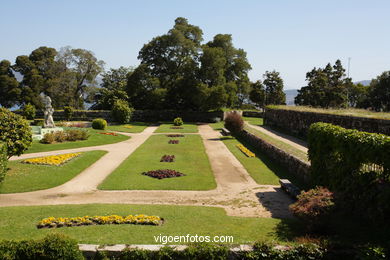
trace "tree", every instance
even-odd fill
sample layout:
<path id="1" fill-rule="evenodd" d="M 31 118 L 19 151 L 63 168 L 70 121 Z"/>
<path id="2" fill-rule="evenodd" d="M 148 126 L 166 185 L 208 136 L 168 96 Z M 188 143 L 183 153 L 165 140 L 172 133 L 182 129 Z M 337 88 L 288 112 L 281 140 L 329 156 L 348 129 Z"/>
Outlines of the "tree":
<path id="1" fill-rule="evenodd" d="M 265 90 L 264 86 L 260 80 L 257 81 L 251 84 L 251 90 L 249 94 L 250 100 L 255 103 L 258 107 L 264 107 L 265 101 Z"/>
<path id="2" fill-rule="evenodd" d="M 1 106 L 9 108 L 16 104 L 21 93 L 21 91 L 18 87 L 19 83 L 16 79 L 12 69 L 11 64 L 8 60 L 2 60 L 0 63 L 0 104 Z"/>
<path id="3" fill-rule="evenodd" d="M 273 71 L 272 72 L 266 71 L 264 75 L 263 74 L 264 79 L 263 83 L 265 86 L 265 102 L 267 105 L 270 104 L 278 105 L 279 104 L 285 104 L 286 102 L 286 97 L 284 91 L 283 93 L 283 88 L 284 86 L 282 78 L 280 76 L 279 72 Z"/>
<path id="4" fill-rule="evenodd" d="M 300 105 L 307 105 L 317 107 L 343 107 L 347 106 L 348 100 L 348 90 L 352 85 L 351 79 L 345 77 L 345 70 L 342 66 L 341 61 L 337 60 L 333 66 L 329 62 L 325 68 L 315 68 L 306 74 L 306 81 L 308 81 L 308 85 L 298 90 L 298 94 L 295 99 L 295 104 Z"/>
<path id="5" fill-rule="evenodd" d="M 120 66 L 122 67 L 115 69 L 111 68 L 108 72 L 103 73 L 102 78 L 103 83 L 102 83 L 100 88 L 95 96 L 95 102 L 96 102 L 93 106 L 94 109 L 111 109 L 115 101 L 119 99 L 127 101 L 129 98 L 126 92 L 127 79 L 134 69 L 132 67 L 128 68 Z"/>
<path id="6" fill-rule="evenodd" d="M 363 84 L 359 83 L 357 84 L 351 84 L 349 88 L 348 89 L 348 105 L 351 107 L 364 108 L 368 108 L 370 105 L 369 95 L 370 87 L 368 86 L 364 86 Z"/>
<path id="7" fill-rule="evenodd" d="M 372 80 L 370 85 L 371 89 L 370 96 L 371 104 L 374 109 L 378 111 L 390 111 L 390 71 L 385 71 L 387 72 L 384 72 L 375 79 Z"/>

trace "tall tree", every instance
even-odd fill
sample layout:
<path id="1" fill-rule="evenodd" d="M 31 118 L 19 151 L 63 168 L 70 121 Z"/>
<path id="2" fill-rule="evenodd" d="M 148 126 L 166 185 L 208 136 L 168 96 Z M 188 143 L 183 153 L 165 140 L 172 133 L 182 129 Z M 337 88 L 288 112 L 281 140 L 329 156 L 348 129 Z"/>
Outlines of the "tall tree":
<path id="1" fill-rule="evenodd" d="M 267 105 L 270 104 L 278 105 L 279 104 L 285 104 L 286 102 L 286 97 L 284 91 L 283 93 L 284 84 L 279 72 L 273 71 L 266 71 L 264 75 L 263 74 L 264 79 L 263 83 L 265 86 L 265 102 Z"/>
<path id="2" fill-rule="evenodd" d="M 370 86 L 365 86 L 360 83 L 356 84 L 351 84 L 349 88 L 348 89 L 348 105 L 351 107 L 364 108 L 368 108 L 370 105 L 369 101 L 370 103 L 369 96 Z"/>
<path id="3" fill-rule="evenodd" d="M 11 64 L 8 60 L 2 60 L 0 63 L 0 105 L 4 107 L 9 108 L 17 104 L 18 98 L 20 97 L 21 91 L 18 87 L 19 83 L 16 79 L 12 69 Z"/>
<path id="4" fill-rule="evenodd" d="M 306 74 L 306 80 L 308 85 L 300 89 L 296 98 L 295 99 L 295 104 L 300 105 L 307 105 L 317 107 L 345 107 L 348 103 L 348 89 L 351 88 L 352 82 L 350 78 L 345 77 L 345 70 L 342 66 L 341 61 L 337 60 L 333 66 L 329 62 L 325 68 L 315 68 Z"/>
<path id="5" fill-rule="evenodd" d="M 370 98 L 371 104 L 374 109 L 378 111 L 390 111 L 390 71 L 385 71 L 375 79 L 372 80 L 370 85 L 371 89 Z"/>
<path id="6" fill-rule="evenodd" d="M 263 83 L 259 80 L 251 84 L 251 90 L 249 94 L 250 100 L 254 103 L 259 107 L 264 107 L 265 101 L 265 89 Z"/>

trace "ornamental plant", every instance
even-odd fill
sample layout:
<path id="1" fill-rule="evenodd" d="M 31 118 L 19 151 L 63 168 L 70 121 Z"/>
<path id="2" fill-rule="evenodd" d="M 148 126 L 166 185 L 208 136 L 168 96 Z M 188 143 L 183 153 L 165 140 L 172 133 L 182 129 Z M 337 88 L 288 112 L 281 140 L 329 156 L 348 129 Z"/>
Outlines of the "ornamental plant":
<path id="1" fill-rule="evenodd" d="M 69 106 L 65 106 L 63 109 L 64 111 L 64 115 L 66 120 L 69 121 L 70 121 L 73 115 L 74 111 L 73 107 Z"/>
<path id="2" fill-rule="evenodd" d="M 183 121 L 182 118 L 178 117 L 176 118 L 175 118 L 173 122 L 175 126 L 179 126 L 183 125 Z"/>
<path id="3" fill-rule="evenodd" d="M 97 118 L 92 121 L 92 127 L 93 129 L 102 130 L 106 129 L 107 125 L 107 121 L 105 119 L 101 118 Z"/>
<path id="4" fill-rule="evenodd" d="M 297 198 L 298 199 L 294 204 L 290 205 L 290 211 L 297 217 L 303 220 L 307 225 L 308 230 L 314 232 L 319 232 L 323 230 L 326 226 L 328 217 L 334 208 L 334 202 L 333 193 L 326 188 L 322 187 L 317 187 L 306 192 L 302 192 Z"/>
<path id="5" fill-rule="evenodd" d="M 237 144 L 237 146 L 241 152 L 242 152 L 248 157 L 255 157 L 255 154 L 252 152 L 247 148 L 241 144 Z"/>
<path id="6" fill-rule="evenodd" d="M 62 131 L 58 131 L 50 133 L 46 133 L 42 139 L 41 138 L 40 142 L 46 144 L 51 144 L 55 142 L 75 141 L 82 140 L 87 140 L 89 136 L 89 135 L 88 131 L 84 130 L 76 129 L 68 129 L 70 130 Z"/>
<path id="7" fill-rule="evenodd" d="M 43 165 L 52 165 L 57 166 L 61 165 L 78 156 L 82 154 L 80 153 L 70 153 L 66 154 L 56 155 L 42 157 L 32 158 L 23 160 L 22 163 L 30 164 Z"/>
<path id="8" fill-rule="evenodd" d="M 122 124 L 130 122 L 133 111 L 133 108 L 130 108 L 128 102 L 119 99 L 115 101 L 112 108 L 112 115 L 115 121 Z"/>
<path id="9" fill-rule="evenodd" d="M 231 112 L 226 116 L 224 125 L 226 129 L 228 129 L 231 133 L 236 134 L 240 133 L 243 130 L 244 126 L 244 122 L 240 114 L 233 112 Z"/>
<path id="10" fill-rule="evenodd" d="M 179 144 L 179 140 L 170 140 L 169 139 L 168 144 Z"/>
<path id="11" fill-rule="evenodd" d="M 185 176 L 185 174 L 178 172 L 174 170 L 166 169 L 161 169 L 159 170 L 155 170 L 142 173 L 144 175 L 159 179 L 169 178 L 176 177 Z"/>
<path id="12" fill-rule="evenodd" d="M 29 148 L 32 142 L 32 133 L 28 121 L 21 116 L 16 114 L 5 108 L 0 108 L 0 142 L 6 143 L 7 149 L 7 158 L 10 158 L 12 156 L 18 156 L 20 155 Z"/>
<path id="13" fill-rule="evenodd" d="M 34 119 L 36 114 L 36 110 L 35 106 L 29 103 L 27 104 L 23 107 L 23 111 L 22 112 L 24 117 L 29 120 L 33 120 Z"/>
<path id="14" fill-rule="evenodd" d="M 160 158 L 160 162 L 174 162 L 175 160 L 175 155 L 163 155 L 161 159 Z"/>
<path id="15" fill-rule="evenodd" d="M 184 137 L 184 135 L 182 134 L 169 134 L 165 136 L 173 138 L 181 137 Z"/>

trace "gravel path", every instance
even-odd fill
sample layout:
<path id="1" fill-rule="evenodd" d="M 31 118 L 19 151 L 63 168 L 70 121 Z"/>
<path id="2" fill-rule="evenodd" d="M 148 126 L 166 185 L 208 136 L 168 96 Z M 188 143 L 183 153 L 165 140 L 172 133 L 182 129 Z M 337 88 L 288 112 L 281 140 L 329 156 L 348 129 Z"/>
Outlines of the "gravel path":
<path id="1" fill-rule="evenodd" d="M 258 185 L 250 176 L 246 170 L 228 149 L 220 139 L 220 134 L 207 125 L 200 125 L 199 130 L 216 179 L 217 189 L 207 191 L 145 190 L 110 191 L 97 190 L 97 186 L 137 148 L 149 137 L 153 134 L 157 127 L 148 127 L 140 134 L 129 134 L 132 138 L 122 142 L 114 144 L 33 154 L 27 154 L 15 159 L 29 158 L 39 156 L 73 152 L 96 150 L 105 150 L 109 152 L 95 163 L 67 183 L 51 189 L 23 193 L 5 194 L 0 194 L 0 206 L 50 205 L 65 204 L 108 203 L 139 204 L 164 204 L 210 206 L 221 207 L 225 209 L 228 215 L 247 217 L 275 217 L 280 218 L 291 217 L 287 207 L 292 201 L 278 186 L 266 185 Z"/>

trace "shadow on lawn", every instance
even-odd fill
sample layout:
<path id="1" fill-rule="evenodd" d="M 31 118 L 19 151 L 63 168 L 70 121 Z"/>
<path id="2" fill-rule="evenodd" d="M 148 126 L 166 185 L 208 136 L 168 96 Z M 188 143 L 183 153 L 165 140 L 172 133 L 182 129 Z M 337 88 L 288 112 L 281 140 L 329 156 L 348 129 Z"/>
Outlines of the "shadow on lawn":
<path id="1" fill-rule="evenodd" d="M 289 205 L 293 203 L 295 201 L 289 197 L 281 188 L 275 188 L 275 191 L 271 191 L 257 192 L 256 195 L 259 201 L 267 210 L 271 212 L 271 217 L 276 218 L 294 218 L 289 210 Z"/>

